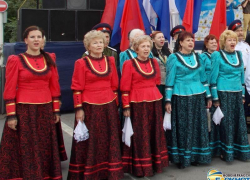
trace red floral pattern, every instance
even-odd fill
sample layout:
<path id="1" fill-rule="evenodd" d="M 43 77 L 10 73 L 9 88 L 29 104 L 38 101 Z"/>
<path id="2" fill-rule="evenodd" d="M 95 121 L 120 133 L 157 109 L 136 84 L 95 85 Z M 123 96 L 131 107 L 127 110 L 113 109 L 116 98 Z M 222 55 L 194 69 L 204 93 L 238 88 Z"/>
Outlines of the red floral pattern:
<path id="1" fill-rule="evenodd" d="M 120 146 L 121 137 L 120 122 L 119 122 L 117 106 L 115 101 L 111 101 L 113 102 L 103 105 L 94 105 L 83 103 L 83 107 L 85 114 L 85 119 L 84 121 L 89 131 L 89 139 L 78 143 L 73 139 L 71 154 L 71 158 L 69 167 L 68 180 L 98 180 L 102 179 L 117 180 L 123 178 L 123 173 Z M 75 126 L 78 124 L 75 120 Z"/>
<path id="2" fill-rule="evenodd" d="M 161 101 L 156 101 L 154 102 L 131 103 L 131 120 L 134 133 L 131 139 L 131 147 L 129 147 L 124 144 L 122 157 L 124 172 L 132 174 L 136 176 L 153 176 L 154 172 L 161 173 L 163 168 L 169 165 L 167 147 L 165 133 L 163 127 L 162 106 Z"/>
<path id="3" fill-rule="evenodd" d="M 47 104 L 33 105 L 25 104 L 17 104 L 17 116 L 18 120 L 17 131 L 11 130 L 6 123 L 3 132 L 0 150 L 0 180 L 12 179 L 29 180 L 39 180 L 43 179 L 50 180 L 61 180 L 62 178 L 58 143 L 60 141 L 62 155 L 61 155 L 64 160 L 68 158 L 67 157 L 62 143 L 64 138 L 60 137 L 58 142 L 56 127 L 54 120 L 52 107 L 52 103 Z M 57 128 L 61 127 L 58 123 Z M 63 135 L 59 132 L 57 133 Z"/>

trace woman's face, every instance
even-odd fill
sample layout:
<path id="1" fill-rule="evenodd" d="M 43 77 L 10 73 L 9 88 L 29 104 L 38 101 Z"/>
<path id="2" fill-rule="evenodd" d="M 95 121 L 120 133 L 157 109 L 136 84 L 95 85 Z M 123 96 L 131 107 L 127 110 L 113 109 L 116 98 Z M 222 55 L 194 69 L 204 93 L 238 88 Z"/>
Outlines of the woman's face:
<path id="1" fill-rule="evenodd" d="M 191 53 L 191 52 L 194 48 L 194 39 L 191 37 L 187 37 L 182 41 L 180 41 L 180 44 L 182 48 L 182 50 L 187 51 L 185 52 Z"/>
<path id="2" fill-rule="evenodd" d="M 157 33 L 152 41 L 155 43 L 156 48 L 162 48 L 163 47 L 165 42 L 165 38 L 163 34 L 164 33 L 158 33 L 158 35 Z"/>
<path id="3" fill-rule="evenodd" d="M 88 50 L 90 52 L 90 56 L 91 54 L 94 55 L 99 55 L 103 53 L 104 47 L 104 43 L 102 38 L 95 38 L 93 39 L 92 39 L 89 45 Z"/>
<path id="4" fill-rule="evenodd" d="M 138 58 L 142 60 L 143 60 L 147 59 L 149 55 L 151 50 L 151 46 L 149 41 L 145 41 L 143 42 L 138 46 L 138 50 L 135 52 L 138 54 Z"/>
<path id="5" fill-rule="evenodd" d="M 232 37 L 227 37 L 229 38 L 226 38 L 224 51 L 225 50 L 229 52 L 231 52 L 235 51 L 235 47 L 237 42 L 237 39 Z"/>
<path id="6" fill-rule="evenodd" d="M 206 46 L 206 48 L 209 50 L 207 51 L 211 53 L 217 50 L 218 44 L 216 40 L 217 39 L 212 39 L 214 40 L 209 40 Z"/>
<path id="7" fill-rule="evenodd" d="M 31 51 L 37 51 L 39 50 L 40 52 L 40 48 L 41 48 L 44 41 L 42 37 L 42 35 L 41 31 L 37 30 L 32 30 L 34 31 L 30 31 L 28 35 L 24 40 L 27 45 L 28 50 Z"/>

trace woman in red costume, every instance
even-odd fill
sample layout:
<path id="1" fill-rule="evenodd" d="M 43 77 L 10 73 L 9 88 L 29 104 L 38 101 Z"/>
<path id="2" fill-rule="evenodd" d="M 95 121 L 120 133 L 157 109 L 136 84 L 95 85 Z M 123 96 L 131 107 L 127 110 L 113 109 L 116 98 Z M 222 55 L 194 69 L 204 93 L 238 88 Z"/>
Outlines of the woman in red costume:
<path id="1" fill-rule="evenodd" d="M 24 180 L 31 179 L 62 180 L 61 165 L 60 160 L 66 160 L 67 158 L 63 142 L 60 120 L 60 92 L 59 79 L 55 61 L 55 54 L 46 53 L 41 49 L 43 42 L 44 33 L 38 26 L 30 26 L 24 31 L 23 38 L 27 46 L 27 51 L 21 54 L 9 56 L 6 68 L 6 81 L 4 93 L 4 99 L 6 103 L 7 119 L 4 127 L 0 150 L 0 180 L 13 179 Z"/>
<path id="2" fill-rule="evenodd" d="M 84 121 L 89 131 L 89 139 L 77 143 L 77 141 L 73 139 L 69 169 L 68 180 L 104 180 L 102 179 L 117 180 L 123 178 L 123 173 L 120 146 L 121 133 L 118 115 L 117 101 L 118 77 L 114 57 L 110 57 L 103 55 L 104 45 L 107 43 L 103 32 L 94 30 L 93 30 L 84 35 L 84 45 L 90 55 L 76 61 L 73 75 L 71 88 L 73 91 L 74 104 L 75 110 L 75 128 L 79 121 Z"/>
<path id="3" fill-rule="evenodd" d="M 157 87 L 157 85 L 161 85 L 161 78 L 159 66 L 157 60 L 149 58 L 148 57 L 152 48 L 152 42 L 149 36 L 143 35 L 136 38 L 133 43 L 133 48 L 136 52 L 138 56 L 125 62 L 122 71 L 121 83 L 122 99 L 125 117 L 131 117 L 131 120 L 134 134 L 131 139 L 131 147 L 123 146 L 122 158 L 123 162 L 124 172 L 130 173 L 136 176 L 152 176 L 155 172 L 160 173 L 164 167 L 168 166 L 168 151 L 167 151 L 165 134 L 163 128 L 162 105 L 162 96 Z"/>

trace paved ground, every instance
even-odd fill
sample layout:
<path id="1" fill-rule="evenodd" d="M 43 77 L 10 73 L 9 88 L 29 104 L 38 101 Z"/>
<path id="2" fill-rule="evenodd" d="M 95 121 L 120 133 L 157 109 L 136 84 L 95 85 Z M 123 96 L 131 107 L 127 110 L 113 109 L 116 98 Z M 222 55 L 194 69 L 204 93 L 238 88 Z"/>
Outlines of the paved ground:
<path id="1" fill-rule="evenodd" d="M 243 174 L 249 174 L 249 178 L 250 176 L 250 162 L 243 162 L 236 160 L 234 162 L 230 163 L 226 163 L 222 161 L 218 158 L 214 158 L 211 164 L 207 165 L 203 165 L 196 167 L 192 166 L 184 169 L 182 170 L 178 169 L 174 164 L 170 164 L 170 166 L 164 169 L 164 172 L 160 174 L 156 174 L 155 176 L 151 177 L 138 178 L 128 174 L 125 174 L 124 179 L 122 180 L 145 180 L 143 179 L 150 180 L 205 180 L 207 179 L 207 172 L 212 169 L 215 169 L 222 172 L 224 174 L 236 174 L 234 173 Z M 70 113 L 71 114 L 63 114 L 61 120 L 62 118 L 62 125 L 64 132 L 64 139 L 68 157 L 70 157 L 70 155 L 72 139 L 74 114 Z M 62 162 L 62 166 L 63 176 L 65 180 L 67 176 L 67 175 L 69 160 L 68 161 Z M 5 119 L 4 115 L 0 115 L 0 136 L 2 135 L 2 131 Z M 250 136 L 249 134 L 249 138 L 250 140 Z"/>

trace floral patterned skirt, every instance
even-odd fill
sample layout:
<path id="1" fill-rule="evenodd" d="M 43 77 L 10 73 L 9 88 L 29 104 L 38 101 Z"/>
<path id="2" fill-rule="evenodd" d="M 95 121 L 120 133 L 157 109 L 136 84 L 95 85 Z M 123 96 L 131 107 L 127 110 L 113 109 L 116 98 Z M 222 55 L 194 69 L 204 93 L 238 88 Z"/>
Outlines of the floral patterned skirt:
<path id="1" fill-rule="evenodd" d="M 52 180 L 62 180 L 61 164 L 60 160 L 66 160 L 67 157 L 64 146 L 61 126 L 60 122 L 56 124 L 54 122 L 54 117 L 52 109 L 52 103 L 47 104 L 34 105 L 30 104 L 17 104 L 16 109 L 18 121 L 17 130 L 15 131 L 9 128 L 6 121 L 3 132 L 0 149 L 0 179 L 3 180 L 9 179 L 28 180 L 28 179 L 37 180 L 45 179 Z"/>
<path id="2" fill-rule="evenodd" d="M 131 146 L 129 147 L 123 144 L 123 149 L 122 156 L 124 172 L 132 174 L 136 176 L 152 176 L 155 172 L 160 173 L 164 169 L 162 168 L 168 166 L 169 163 L 168 158 L 168 154 L 165 135 L 163 127 L 163 120 L 161 108 L 162 108 L 162 101 L 154 101 L 156 102 L 151 102 L 131 103 L 131 120 L 134 133 L 131 139 Z"/>
<path id="3" fill-rule="evenodd" d="M 118 116 L 118 109 L 115 101 L 111 101 L 113 102 L 103 105 L 94 105 L 83 103 L 83 109 L 85 113 L 85 119 L 84 121 L 89 131 L 89 139 L 77 143 L 73 136 L 72 145 L 70 163 L 69 165 L 68 180 L 99 180 L 103 179 L 114 180 L 122 179 L 124 175 L 123 170 L 121 156 L 121 149 L 120 145 L 121 139 L 121 133 L 120 122 Z M 75 119 L 75 128 L 78 122 Z"/>
<path id="4" fill-rule="evenodd" d="M 183 167 L 190 166 L 191 162 L 202 163 L 211 163 L 211 154 L 209 146 L 208 123 L 205 105 L 205 94 L 199 94 L 201 95 L 183 96 L 178 96 L 174 95 L 172 98 L 171 128 L 171 130 L 167 131 L 168 147 L 170 159 L 171 163 L 181 163 Z"/>
<path id="5" fill-rule="evenodd" d="M 233 161 L 235 158 L 239 160 L 245 161 L 250 159 L 250 148 L 248 140 L 247 130 L 245 118 L 244 113 L 244 109 L 242 101 L 242 92 L 224 92 L 218 91 L 218 94 L 220 102 L 220 108 L 224 115 L 224 117 L 221 121 L 220 125 L 215 125 L 213 121 L 211 125 L 210 140 L 210 144 L 213 156 L 218 156 L 222 155 L 224 160 L 228 162 Z M 216 109 L 216 108 L 212 106 L 211 112 L 212 110 L 212 116 Z"/>

